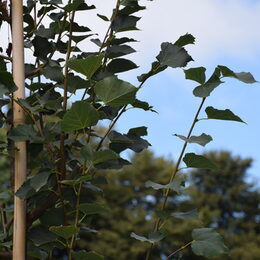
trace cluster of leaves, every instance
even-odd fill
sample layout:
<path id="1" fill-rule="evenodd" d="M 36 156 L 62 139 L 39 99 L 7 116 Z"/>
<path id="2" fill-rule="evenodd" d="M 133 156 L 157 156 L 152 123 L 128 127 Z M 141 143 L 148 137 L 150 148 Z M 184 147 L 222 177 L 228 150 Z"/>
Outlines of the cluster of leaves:
<path id="1" fill-rule="evenodd" d="M 19 198 L 27 200 L 28 256 L 40 259 L 55 256 L 55 252 L 66 251 L 69 259 L 104 259 L 101 255 L 95 252 L 75 249 L 80 232 L 96 232 L 91 228 L 95 215 L 106 211 L 106 207 L 92 194 L 100 191 L 99 185 L 107 182 L 105 177 L 96 175 L 97 170 L 119 169 L 130 163 L 119 155 L 126 149 L 139 153 L 151 144 L 142 137 L 148 134 L 145 126 L 133 127 L 126 134 L 113 131 L 114 125 L 128 108 L 142 109 L 148 111 L 154 111 L 148 103 L 137 98 L 138 91 L 148 79 L 169 67 L 174 68 L 185 67 L 192 59 L 184 47 L 189 44 L 193 44 L 195 40 L 191 34 L 182 35 L 175 43 L 166 42 L 162 43 L 160 52 L 153 63 L 149 72 L 138 76 L 139 86 L 134 86 L 130 83 L 120 79 L 117 74 L 137 68 L 137 64 L 123 57 L 136 51 L 129 45 L 136 39 L 120 37 L 120 33 L 137 29 L 137 23 L 140 18 L 133 14 L 145 9 L 137 0 L 118 0 L 110 18 L 98 13 L 98 17 L 108 24 L 108 30 L 103 40 L 98 39 L 93 31 L 84 25 L 79 25 L 75 20 L 75 13 L 84 11 L 88 12 L 95 9 L 94 5 L 87 4 L 82 0 L 76 0 L 63 4 L 61 0 L 44 0 L 36 1 L 28 0 L 24 10 L 24 20 L 26 24 L 24 30 L 25 48 L 33 53 L 34 61 L 25 64 L 26 84 L 29 94 L 25 99 L 12 100 L 12 93 L 17 89 L 6 66 L 6 60 L 10 61 L 12 57 L 0 55 L 0 84 L 1 126 L 8 129 L 7 140 L 1 143 L 1 151 L 11 156 L 15 148 L 15 142 L 22 141 L 27 142 L 28 152 L 28 179 L 16 193 Z M 158 219 L 155 230 L 147 238 L 131 233 L 134 238 L 154 244 L 163 239 L 166 235 L 161 229 L 166 203 L 171 190 L 178 192 L 186 180 L 175 178 L 187 143 L 193 142 L 204 145 L 212 139 L 209 135 L 190 136 L 204 101 L 216 87 L 220 85 L 222 77 L 232 77 L 247 83 L 256 82 L 250 73 L 236 73 L 223 66 L 218 66 L 209 80 L 205 81 L 205 68 L 193 68 L 184 71 L 187 78 L 201 83 L 194 91 L 194 95 L 203 99 L 188 136 L 176 135 L 185 142 L 184 147 L 169 183 L 165 185 L 149 182 L 145 186 L 164 190 L 164 205 L 158 214 Z M 192 247 L 195 253 L 209 257 L 225 252 L 226 248 L 216 233 L 211 229 L 193 230 Z M 187 167 L 216 169 L 215 165 L 203 156 L 188 152 L 183 159 Z M 208 119 L 243 121 L 229 110 L 220 110 L 207 106 L 206 111 Z M 11 101 L 19 104 L 26 114 L 26 124 L 13 127 Z M 86 52 L 81 50 L 77 44 L 88 39 L 97 45 L 97 52 Z M 4 229 L 2 247 L 10 249 L 10 232 Z M 100 136 L 96 127 L 105 120 L 111 123 Z M 69 105 L 70 99 L 75 95 L 78 100 Z M 79 90 L 83 90 L 83 95 L 79 97 Z M 208 241 L 212 242 L 209 248 Z M 149 260 L 150 250 L 147 256 Z"/>

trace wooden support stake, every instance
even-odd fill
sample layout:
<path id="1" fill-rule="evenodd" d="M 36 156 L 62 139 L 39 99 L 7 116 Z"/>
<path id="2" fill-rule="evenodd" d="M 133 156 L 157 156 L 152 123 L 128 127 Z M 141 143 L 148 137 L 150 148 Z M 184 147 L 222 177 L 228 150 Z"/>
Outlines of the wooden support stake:
<path id="1" fill-rule="evenodd" d="M 12 33 L 13 55 L 13 78 L 18 90 L 14 92 L 13 98 L 16 100 L 25 97 L 24 58 L 24 48 L 23 25 L 23 0 L 12 0 Z M 14 199 L 14 214 L 13 237 L 13 260 L 26 260 L 26 202 L 22 200 L 15 196 Z M 27 162 L 26 155 L 26 142 L 15 142 L 15 163 L 14 192 L 23 184 L 26 179 L 26 166 Z M 20 106 L 15 102 L 13 102 L 13 119 L 14 127 L 20 124 L 24 124 L 24 113 Z"/>

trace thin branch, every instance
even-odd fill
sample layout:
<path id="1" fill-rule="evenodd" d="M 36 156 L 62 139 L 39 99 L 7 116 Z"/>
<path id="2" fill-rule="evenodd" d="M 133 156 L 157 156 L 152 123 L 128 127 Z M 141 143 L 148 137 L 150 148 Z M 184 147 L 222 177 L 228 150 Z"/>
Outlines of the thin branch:
<path id="1" fill-rule="evenodd" d="M 175 168 L 170 178 L 169 184 L 170 183 L 174 180 L 179 169 L 179 166 L 180 164 L 185 151 L 188 143 L 189 142 L 185 141 L 180 154 L 176 163 Z M 202 100 L 196 113 L 192 123 L 190 129 L 186 138 L 187 138 L 188 140 L 191 135 L 195 125 L 197 123 L 199 114 L 201 110 L 206 99 L 207 98 L 202 98 Z M 169 198 L 170 188 L 167 188 L 164 194 L 164 199 L 161 210 L 163 211 L 166 208 L 168 199 Z M 159 230 L 159 226 L 161 222 L 161 218 L 158 218 L 155 225 L 154 230 L 154 231 L 158 231 Z M 151 259 L 150 258 L 151 252 L 153 248 L 153 243 L 147 252 L 146 259 L 147 260 Z"/>
<path id="2" fill-rule="evenodd" d="M 190 241 L 190 242 L 181 247 L 169 255 L 166 259 L 166 260 L 170 260 L 170 258 L 176 254 L 184 249 L 193 243 L 195 241 Z"/>
<path id="3" fill-rule="evenodd" d="M 11 61 L 12 63 L 12 58 L 7 56 L 3 55 L 0 54 L 0 58 Z"/>

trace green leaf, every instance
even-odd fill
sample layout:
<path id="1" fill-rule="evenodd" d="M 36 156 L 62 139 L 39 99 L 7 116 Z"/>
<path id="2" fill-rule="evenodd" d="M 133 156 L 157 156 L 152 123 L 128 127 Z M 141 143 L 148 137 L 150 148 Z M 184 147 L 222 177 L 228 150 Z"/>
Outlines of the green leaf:
<path id="1" fill-rule="evenodd" d="M 9 200 L 11 196 L 10 195 L 8 192 L 0 192 L 0 200 L 5 200 L 3 201 Z"/>
<path id="2" fill-rule="evenodd" d="M 192 68 L 185 70 L 184 71 L 186 80 L 187 79 L 189 79 L 197 82 L 201 84 L 204 84 L 206 79 L 205 73 L 206 69 L 207 68 L 202 67 L 198 67 L 196 68 Z"/>
<path id="3" fill-rule="evenodd" d="M 87 215 L 99 214 L 103 213 L 107 211 L 105 207 L 103 205 L 96 203 L 84 203 L 80 204 L 78 208 L 79 208 L 80 211 Z"/>
<path id="4" fill-rule="evenodd" d="M 211 106 L 210 106 L 206 108 L 205 111 L 208 117 L 208 119 L 212 119 L 227 120 L 240 122 L 245 123 L 242 119 L 237 116 L 231 111 L 229 109 L 221 110 L 216 109 Z"/>
<path id="5" fill-rule="evenodd" d="M 30 183 L 31 187 L 33 187 L 37 193 L 43 186 L 45 186 L 46 185 L 49 178 L 49 176 L 53 173 L 49 170 L 50 171 L 45 170 L 47 171 L 41 171 L 36 174 L 36 175 L 31 178 Z"/>
<path id="6" fill-rule="evenodd" d="M 182 36 L 180 36 L 180 38 L 173 44 L 180 47 L 182 47 L 189 44 L 194 44 L 195 42 L 195 37 L 193 35 L 186 33 L 188 34 L 186 34 Z"/>
<path id="7" fill-rule="evenodd" d="M 57 236 L 51 232 L 45 227 L 41 225 L 37 225 L 30 228 L 28 234 L 28 239 L 32 241 L 34 241 L 33 242 L 35 246 L 39 246 L 43 244 L 45 244 L 49 242 L 55 241 L 57 238 Z"/>
<path id="8" fill-rule="evenodd" d="M 73 103 L 71 109 L 67 111 L 61 123 L 61 127 L 62 131 L 67 132 L 71 132 L 75 130 L 78 130 L 83 129 L 89 126 L 92 126 L 97 124 L 99 118 L 99 114 L 98 113 L 94 107 L 90 105 L 90 103 L 86 101 L 78 101 Z"/>
<path id="9" fill-rule="evenodd" d="M 248 72 L 241 72 L 239 73 L 235 73 L 237 79 L 245 83 L 255 83 L 257 82 L 254 78 L 252 74 Z"/>
<path id="10" fill-rule="evenodd" d="M 118 59 L 113 59 L 107 66 L 108 71 L 114 73 L 118 73 L 127 71 L 138 68 L 138 66 L 136 64 L 129 60 L 120 58 Z"/>
<path id="11" fill-rule="evenodd" d="M 133 106 L 133 107 L 142 109 L 146 111 L 149 111 L 157 113 L 154 109 L 153 111 L 153 106 L 151 106 L 146 102 L 136 99 L 135 100 L 131 105 Z"/>
<path id="12" fill-rule="evenodd" d="M 16 191 L 15 195 L 19 197 L 20 199 L 25 200 L 29 198 L 35 194 L 36 193 L 34 189 L 31 187 L 30 183 L 30 179 L 26 181 L 25 181 L 20 188 Z"/>
<path id="13" fill-rule="evenodd" d="M 79 250 L 81 251 L 73 252 L 72 257 L 73 255 L 73 259 L 78 260 L 104 260 L 104 257 L 101 255 L 93 251 L 89 252 L 87 252 L 84 250 Z"/>
<path id="14" fill-rule="evenodd" d="M 93 155 L 94 153 L 92 148 L 91 145 L 87 144 L 83 146 L 80 151 L 81 154 L 85 160 L 92 161 L 93 159 Z"/>
<path id="15" fill-rule="evenodd" d="M 146 140 L 135 134 L 128 133 L 127 135 L 123 135 L 115 131 L 111 131 L 108 137 L 110 139 L 110 143 L 109 145 L 110 149 L 111 149 L 116 152 L 119 153 L 123 151 L 128 148 L 138 153 L 147 148 L 150 144 Z"/>
<path id="16" fill-rule="evenodd" d="M 64 213 L 62 208 L 52 208 L 44 212 L 44 214 L 39 217 L 41 223 L 42 224 L 46 226 L 56 226 L 64 223 Z"/>
<path id="17" fill-rule="evenodd" d="M 220 70 L 224 78 L 225 77 L 232 77 L 237 79 L 245 83 L 255 83 L 257 82 L 254 78 L 252 74 L 248 72 L 247 73 L 245 72 L 236 73 L 228 68 L 229 67 L 218 65 L 218 67 Z"/>
<path id="18" fill-rule="evenodd" d="M 193 153 L 186 153 L 183 159 L 187 167 L 193 168 L 204 169 L 218 169 L 218 168 L 215 164 L 205 157 L 200 155 L 197 155 Z"/>
<path id="19" fill-rule="evenodd" d="M 184 67 L 186 66 L 188 62 L 193 60 L 192 58 L 187 52 L 184 48 L 174 45 L 173 44 L 168 42 L 165 42 L 161 44 L 161 51 L 157 57 L 156 57 L 159 62 L 160 62 L 161 66 L 166 66 L 164 65 L 174 68 L 180 67 Z"/>
<path id="20" fill-rule="evenodd" d="M 141 127 L 131 128 L 128 132 L 128 134 L 133 135 L 131 134 L 138 136 L 147 136 L 147 127 L 143 126 Z"/>
<path id="21" fill-rule="evenodd" d="M 115 17 L 111 24 L 111 29 L 118 32 L 120 31 L 137 30 L 136 25 L 137 21 L 140 20 L 140 17 L 126 15 L 122 14 Z"/>
<path id="22" fill-rule="evenodd" d="M 166 64 L 165 66 L 161 66 L 160 62 L 156 61 L 152 63 L 152 65 L 151 70 L 147 73 L 142 74 L 139 76 L 137 78 L 139 82 L 143 82 L 152 76 L 157 74 L 162 71 L 163 71 L 167 68 Z"/>
<path id="23" fill-rule="evenodd" d="M 32 54 L 36 57 L 43 58 L 41 59 L 46 59 L 48 54 L 52 52 L 53 50 L 53 45 L 49 42 L 47 38 L 43 38 L 39 36 L 36 35 L 34 39 L 32 41 L 34 48 L 34 54 Z"/>
<path id="24" fill-rule="evenodd" d="M 48 38 L 54 39 L 55 34 L 55 30 L 52 28 L 44 28 L 43 24 L 42 27 L 41 25 L 35 33 L 35 35 L 40 36 L 40 37 L 50 39 Z"/>
<path id="25" fill-rule="evenodd" d="M 201 98 L 207 97 L 210 95 L 213 90 L 221 84 L 223 83 L 220 79 L 219 70 L 217 69 L 216 68 L 212 75 L 206 83 L 201 85 L 197 87 L 193 90 L 193 94 L 198 97 L 203 97 Z"/>
<path id="26" fill-rule="evenodd" d="M 50 231 L 59 236 L 65 239 L 66 240 L 67 240 L 77 233 L 78 231 L 79 233 L 79 228 L 76 227 L 71 225 L 65 226 L 61 225 L 59 226 L 51 226 L 49 229 Z"/>
<path id="27" fill-rule="evenodd" d="M 107 48 L 107 55 L 110 59 L 129 54 L 133 53 L 136 51 L 133 48 L 127 45 L 112 45 L 111 47 Z"/>
<path id="28" fill-rule="evenodd" d="M 73 69 L 75 71 L 84 75 L 88 78 L 91 79 L 94 74 L 102 64 L 102 60 L 104 56 L 103 54 L 98 54 L 100 55 L 91 55 L 86 58 L 82 59 L 78 59 L 74 58 L 69 60 L 67 64 L 69 68 Z"/>
<path id="29" fill-rule="evenodd" d="M 211 228 L 201 228 L 197 229 L 192 230 L 192 237 L 195 241 L 192 243 L 191 248 L 192 246 L 192 251 L 197 255 L 199 255 L 210 258 L 213 257 L 218 256 L 224 253 L 228 253 L 228 249 L 223 242 L 223 240 L 221 236 L 215 231 Z"/>
<path id="30" fill-rule="evenodd" d="M 127 82 L 120 80 L 117 77 L 113 76 L 111 77 L 107 77 L 96 84 L 94 88 L 95 92 L 99 99 L 101 99 L 106 105 L 115 106 L 120 106 L 130 104 L 135 101 L 136 88 L 131 84 Z"/>
<path id="31" fill-rule="evenodd" d="M 114 151 L 107 149 L 108 150 L 98 151 L 93 154 L 93 163 L 94 165 L 97 164 L 101 163 L 108 160 L 115 159 L 119 158 L 118 153 L 117 155 Z"/>
<path id="32" fill-rule="evenodd" d="M 18 89 L 15 85 L 14 80 L 13 82 L 13 77 L 11 73 L 3 71 L 0 71 L 0 96 L 2 96 L 4 94 L 8 94 L 13 92 L 17 90 Z"/>
<path id="33" fill-rule="evenodd" d="M 34 130 L 33 125 L 19 125 L 14 128 L 11 129 L 8 135 L 8 138 L 14 141 L 33 141 L 38 140 L 41 138 L 37 136 L 37 132 Z"/>
<path id="34" fill-rule="evenodd" d="M 176 178 L 171 182 L 165 185 L 164 185 L 150 181 L 150 180 L 145 182 L 145 187 L 150 187 L 156 190 L 163 189 L 170 189 L 174 191 L 179 194 L 180 194 L 185 185 L 185 180 L 186 180 L 184 176 L 180 176 L 182 177 Z"/>
<path id="35" fill-rule="evenodd" d="M 148 242 L 153 244 L 160 241 L 164 238 L 166 237 L 166 233 L 157 231 L 158 232 L 153 232 L 148 235 L 148 238 L 143 236 L 140 236 L 136 234 L 133 232 L 129 235 L 132 237 L 142 242 Z"/>
<path id="36" fill-rule="evenodd" d="M 196 219 L 198 218 L 198 214 L 197 209 L 192 210 L 187 212 L 181 212 L 171 213 L 171 217 L 172 216 L 176 218 L 183 219 Z"/>
<path id="37" fill-rule="evenodd" d="M 105 21 L 110 21 L 110 19 L 103 15 L 99 14 L 97 14 L 98 17 Z"/>
<path id="38" fill-rule="evenodd" d="M 178 137 L 184 141 L 190 143 L 196 143 L 202 146 L 204 146 L 208 143 L 213 140 L 211 136 L 209 135 L 207 135 L 203 133 L 199 136 L 191 136 L 191 137 L 187 139 L 186 137 L 182 135 L 174 134 L 174 135 Z"/>
<path id="39" fill-rule="evenodd" d="M 56 67 L 48 66 L 49 65 L 45 66 L 42 70 L 42 74 L 48 79 L 58 82 L 63 82 L 64 80 L 64 78 L 61 67 L 54 66 Z"/>

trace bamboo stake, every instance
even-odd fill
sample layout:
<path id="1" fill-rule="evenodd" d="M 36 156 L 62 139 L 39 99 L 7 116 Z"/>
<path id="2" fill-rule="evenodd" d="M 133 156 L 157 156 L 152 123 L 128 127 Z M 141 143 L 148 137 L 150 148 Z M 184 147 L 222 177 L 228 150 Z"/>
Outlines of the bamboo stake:
<path id="1" fill-rule="evenodd" d="M 14 92 L 13 98 L 16 100 L 19 98 L 25 98 L 24 59 L 24 49 L 23 26 L 23 0 L 12 0 L 12 33 L 13 55 L 13 75 L 14 81 L 18 88 L 18 90 Z M 13 260 L 26 260 L 26 202 L 20 199 L 16 196 L 14 196 L 14 214 L 13 237 Z M 23 184 L 26 179 L 26 142 L 15 142 L 15 163 L 14 192 Z M 13 122 L 15 127 L 20 124 L 24 124 L 24 113 L 20 106 L 15 102 L 13 102 Z"/>

